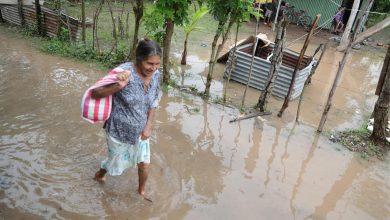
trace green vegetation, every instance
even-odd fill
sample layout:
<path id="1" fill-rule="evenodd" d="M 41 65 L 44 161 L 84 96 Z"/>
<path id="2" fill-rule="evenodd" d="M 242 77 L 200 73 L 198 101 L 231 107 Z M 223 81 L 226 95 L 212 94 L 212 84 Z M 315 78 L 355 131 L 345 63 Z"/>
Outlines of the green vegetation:
<path id="1" fill-rule="evenodd" d="M 384 14 L 371 13 L 368 18 L 367 25 L 369 27 L 370 27 L 381 21 L 390 15 L 389 13 L 390 9 L 390 0 L 383 0 L 379 1 L 374 1 L 371 11 L 375 12 L 384 13 Z"/>
<path id="2" fill-rule="evenodd" d="M 330 139 L 331 141 L 340 143 L 344 146 L 349 150 L 354 152 L 358 152 L 363 159 L 369 159 L 375 157 L 380 160 L 384 160 L 390 148 L 390 144 L 387 143 L 385 146 L 379 146 L 373 143 L 370 138 L 371 132 L 367 130 L 366 126 L 355 129 L 348 130 L 336 133 L 331 135 Z"/>
<path id="3" fill-rule="evenodd" d="M 134 20 L 134 14 L 132 11 L 132 6 L 127 0 L 123 5 L 123 1 L 116 1 L 110 3 L 115 18 L 121 15 L 123 10 L 123 15 L 121 19 L 126 19 L 127 13 L 129 13 L 127 33 L 123 36 L 118 35 L 118 47 L 113 50 L 115 42 L 113 35 L 113 26 L 108 4 L 104 4 L 100 13 L 97 27 L 98 31 L 97 36 L 99 40 L 99 49 L 93 46 L 93 32 L 92 27 L 87 27 L 86 36 L 86 43 L 76 42 L 70 43 L 67 28 L 60 28 L 61 35 L 56 39 L 48 39 L 37 37 L 38 31 L 37 27 L 31 26 L 24 27 L 21 31 L 25 36 L 33 37 L 36 36 L 35 40 L 38 47 L 43 51 L 52 54 L 75 58 L 79 60 L 98 62 L 110 68 L 129 59 L 133 36 Z M 162 25 L 164 23 L 162 18 L 159 18 L 157 14 L 152 13 L 153 1 L 145 1 L 145 14 L 142 20 L 139 37 L 149 36 L 148 37 L 161 42 L 164 32 Z M 217 22 L 209 13 L 197 22 L 203 28 L 200 32 L 194 31 L 190 38 L 193 44 L 199 44 L 199 42 L 204 42 L 210 44 L 207 39 L 211 40 L 217 27 Z M 81 6 L 64 0 L 49 0 L 45 2 L 45 6 L 55 9 L 59 7 L 72 17 L 81 20 Z M 181 28 L 176 27 L 173 35 L 174 43 L 172 46 L 181 50 L 185 37 L 185 31 Z M 91 21 L 99 5 L 99 1 L 94 1 L 85 1 L 86 7 L 86 18 Z M 195 12 L 195 7 L 190 7 L 188 13 L 191 17 Z M 248 32 L 247 28 L 243 26 L 242 31 Z M 118 29 L 116 24 L 116 32 Z"/>
<path id="4" fill-rule="evenodd" d="M 65 57 L 76 58 L 76 59 L 90 62 L 91 61 L 101 63 L 105 66 L 110 68 L 115 66 L 121 63 L 126 59 L 127 54 L 127 50 L 124 46 L 119 46 L 115 52 L 112 52 L 108 50 L 102 52 L 98 52 L 91 47 L 93 46 L 89 44 L 87 45 L 80 44 L 74 45 L 70 44 L 69 42 L 58 39 L 51 39 L 45 40 L 40 44 L 40 50 L 50 54 L 55 54 L 60 55 Z"/>

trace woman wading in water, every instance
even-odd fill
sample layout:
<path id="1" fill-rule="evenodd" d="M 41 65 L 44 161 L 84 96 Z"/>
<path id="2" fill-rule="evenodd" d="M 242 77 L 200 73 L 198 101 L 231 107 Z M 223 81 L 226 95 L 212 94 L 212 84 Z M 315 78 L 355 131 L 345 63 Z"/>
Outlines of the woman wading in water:
<path id="1" fill-rule="evenodd" d="M 111 114 L 104 126 L 108 148 L 108 158 L 101 162 L 100 170 L 96 172 L 94 179 L 98 181 L 104 181 L 106 173 L 113 176 L 122 174 L 125 169 L 132 166 L 137 166 L 139 182 L 138 193 L 145 197 L 145 187 L 149 172 L 150 154 L 149 138 L 152 132 L 152 122 L 155 110 L 158 105 L 158 98 L 160 86 L 160 74 L 158 70 L 160 65 L 161 53 L 161 49 L 159 45 L 152 40 L 144 39 L 139 42 L 136 49 L 136 59 L 135 63 L 130 62 L 119 65 L 124 71 L 117 75 L 118 82 L 92 90 L 92 98 L 96 99 L 108 96 L 113 94 L 113 102 Z"/>

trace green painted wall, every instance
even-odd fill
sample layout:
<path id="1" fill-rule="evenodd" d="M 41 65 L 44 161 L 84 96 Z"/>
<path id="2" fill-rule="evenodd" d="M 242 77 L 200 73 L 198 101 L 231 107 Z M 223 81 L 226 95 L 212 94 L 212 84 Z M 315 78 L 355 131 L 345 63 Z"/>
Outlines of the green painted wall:
<path id="1" fill-rule="evenodd" d="M 321 14 L 321 16 L 318 27 L 324 25 L 324 28 L 328 29 L 332 26 L 331 25 L 332 18 L 336 12 L 337 12 L 340 5 L 342 4 L 343 0 L 286 0 L 290 5 L 295 6 L 295 10 L 299 11 L 301 9 L 306 11 L 306 13 L 314 19 L 317 14 Z"/>

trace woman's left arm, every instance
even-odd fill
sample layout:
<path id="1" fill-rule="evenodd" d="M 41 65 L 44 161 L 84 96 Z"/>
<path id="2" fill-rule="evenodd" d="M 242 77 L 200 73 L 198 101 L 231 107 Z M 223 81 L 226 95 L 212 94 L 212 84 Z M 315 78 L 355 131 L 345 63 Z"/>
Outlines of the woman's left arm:
<path id="1" fill-rule="evenodd" d="M 141 134 L 141 139 L 143 140 L 147 139 L 151 136 L 152 130 L 152 123 L 154 115 L 155 109 L 156 108 L 150 108 L 148 112 L 147 121 L 146 125 Z"/>

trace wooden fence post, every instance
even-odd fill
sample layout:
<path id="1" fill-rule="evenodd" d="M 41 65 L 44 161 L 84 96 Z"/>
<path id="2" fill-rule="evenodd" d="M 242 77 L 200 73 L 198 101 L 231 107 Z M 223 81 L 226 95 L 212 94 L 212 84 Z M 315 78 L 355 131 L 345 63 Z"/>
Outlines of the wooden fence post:
<path id="1" fill-rule="evenodd" d="M 24 26 L 25 22 L 23 11 L 23 0 L 18 0 L 18 11 L 21 21 L 21 26 Z"/>
<path id="2" fill-rule="evenodd" d="M 35 0 L 35 4 L 36 18 L 38 31 L 39 35 L 43 36 L 44 32 L 43 31 L 42 22 L 41 9 L 40 5 L 39 0 Z"/>
<path id="3" fill-rule="evenodd" d="M 334 94 L 342 74 L 343 69 L 347 59 L 348 55 L 350 52 L 352 48 L 352 44 L 355 38 L 356 34 L 356 32 L 354 32 L 352 37 L 345 52 L 344 51 L 344 55 L 340 63 L 339 62 L 339 67 L 334 81 L 331 89 L 329 93 L 327 102 L 324 108 L 324 110 L 318 127 L 317 132 L 322 132 L 323 128 L 324 125 L 327 118 L 327 116 L 332 104 L 333 96 Z"/>
<path id="4" fill-rule="evenodd" d="M 82 21 L 81 20 L 82 24 L 82 41 L 85 45 L 86 37 L 86 27 L 85 22 L 86 18 L 85 13 L 85 0 L 81 0 L 81 15 L 82 19 L 81 17 Z"/>
<path id="5" fill-rule="evenodd" d="M 360 0 L 354 0 L 353 3 L 353 4 L 349 18 L 344 30 L 343 34 L 340 41 L 340 47 L 344 45 L 348 45 L 348 41 L 350 38 L 350 34 L 352 27 L 352 26 L 355 21 L 355 20 L 360 3 Z M 356 32 L 354 29 L 354 33 Z"/>
<path id="6" fill-rule="evenodd" d="M 312 68 L 310 74 L 306 80 L 300 96 L 298 105 L 297 109 L 296 122 L 300 121 L 299 120 L 300 109 L 303 98 L 304 92 L 307 85 L 311 83 L 311 78 L 314 74 L 321 61 L 324 54 L 327 48 L 327 44 L 323 45 L 321 44 L 314 54 L 313 56 L 313 60 L 315 55 L 320 49 L 321 51 L 321 53 L 319 58 L 316 64 Z"/>
<path id="7" fill-rule="evenodd" d="M 257 106 L 260 110 L 260 112 L 264 112 L 266 110 L 268 102 L 269 95 L 271 94 L 278 71 L 279 73 L 280 66 L 282 62 L 284 46 L 284 40 L 286 29 L 287 23 L 284 18 L 277 24 L 277 33 L 275 41 L 271 63 L 271 67 L 269 71 L 268 78 L 264 88 L 264 90 L 261 94 L 258 101 Z"/>
<path id="8" fill-rule="evenodd" d="M 288 104 L 292 91 L 293 87 L 295 83 L 296 74 L 302 61 L 306 50 L 310 41 L 311 36 L 312 36 L 316 26 L 321 16 L 322 15 L 317 15 L 315 19 L 307 36 L 302 49 L 294 70 L 291 81 L 289 89 L 284 101 L 284 102 L 278 114 L 278 117 L 281 117 L 284 111 L 288 106 Z"/>
<path id="9" fill-rule="evenodd" d="M 0 8 L 0 22 L 2 22 L 3 24 L 4 20 L 2 16 L 2 14 L 1 7 Z"/>

